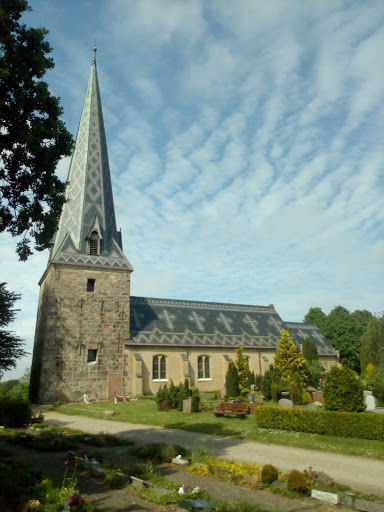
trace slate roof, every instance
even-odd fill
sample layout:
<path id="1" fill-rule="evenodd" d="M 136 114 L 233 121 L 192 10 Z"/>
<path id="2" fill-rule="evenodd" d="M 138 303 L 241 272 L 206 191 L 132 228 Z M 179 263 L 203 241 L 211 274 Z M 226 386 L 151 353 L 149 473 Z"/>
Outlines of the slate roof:
<path id="1" fill-rule="evenodd" d="M 66 194 L 67 201 L 64 206 L 57 232 L 55 236 L 51 259 L 52 262 L 56 262 L 80 265 L 90 265 L 133 270 L 122 250 L 121 233 L 117 232 L 106 139 L 96 66 L 96 60 L 94 56 L 77 136 L 75 148 L 72 158 L 67 181 Z M 99 229 L 102 237 L 101 252 L 100 256 L 87 255 L 86 240 L 96 225 Z"/>
<path id="2" fill-rule="evenodd" d="M 284 322 L 273 307 L 235 304 L 138 297 L 131 296 L 131 340 L 125 345 L 130 346 L 197 346 L 227 348 L 234 348 L 239 343 L 246 348 L 277 349 L 282 329 L 286 329 L 293 334 L 299 344 L 308 334 L 316 343 L 319 355 L 336 355 L 335 351 L 314 324 L 288 323 Z"/>

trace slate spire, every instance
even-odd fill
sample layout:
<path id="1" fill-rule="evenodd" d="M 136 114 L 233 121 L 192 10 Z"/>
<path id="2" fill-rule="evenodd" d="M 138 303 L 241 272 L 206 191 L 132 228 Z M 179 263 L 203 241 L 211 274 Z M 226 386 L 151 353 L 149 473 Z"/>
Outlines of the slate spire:
<path id="1" fill-rule="evenodd" d="M 117 231 L 106 140 L 96 65 L 96 48 L 94 48 L 94 56 L 86 94 L 77 135 L 75 148 L 72 158 L 67 181 L 66 196 L 67 201 L 63 209 L 51 254 L 51 263 L 61 263 L 109 267 L 133 270 L 122 250 L 121 233 Z"/>

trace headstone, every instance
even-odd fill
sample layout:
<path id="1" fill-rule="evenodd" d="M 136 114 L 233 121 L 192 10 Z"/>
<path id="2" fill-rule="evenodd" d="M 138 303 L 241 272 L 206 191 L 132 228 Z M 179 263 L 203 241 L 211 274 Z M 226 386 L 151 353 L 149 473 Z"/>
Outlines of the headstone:
<path id="1" fill-rule="evenodd" d="M 278 406 L 283 407 L 288 407 L 292 408 L 293 406 L 293 401 L 290 400 L 285 398 L 283 398 L 278 401 Z"/>
<path id="2" fill-rule="evenodd" d="M 199 510 L 204 511 L 208 510 L 214 512 L 216 511 L 216 508 L 214 504 L 205 500 L 197 499 L 184 499 L 186 500 L 182 500 L 179 504 L 179 508 L 180 507 L 189 511 L 197 511 Z"/>
<path id="3" fill-rule="evenodd" d="M 190 398 L 183 400 L 183 412 L 188 413 L 192 412 L 191 411 L 191 409 L 192 399 Z"/>
<path id="4" fill-rule="evenodd" d="M 313 402 L 318 402 L 322 404 L 324 404 L 323 392 L 321 391 L 314 391 L 312 394 L 312 398 Z"/>
<path id="5" fill-rule="evenodd" d="M 255 391 L 255 386 L 256 388 L 255 384 L 251 384 L 250 387 L 250 389 L 251 391 Z"/>
<path id="6" fill-rule="evenodd" d="M 316 471 L 316 482 L 318 485 L 326 487 L 330 487 L 334 485 L 334 480 L 327 474 L 323 471 Z"/>
<path id="7" fill-rule="evenodd" d="M 308 404 L 307 404 L 303 406 L 303 408 L 313 410 L 317 410 L 318 408 L 318 406 L 316 404 L 312 403 Z"/>
<path id="8" fill-rule="evenodd" d="M 253 402 L 254 400 L 254 393 L 251 392 L 247 394 L 247 399 L 248 401 Z"/>
<path id="9" fill-rule="evenodd" d="M 106 411 L 103 411 L 103 416 L 108 417 L 115 415 L 117 413 L 114 411 L 108 410 L 104 410 Z"/>
<path id="10" fill-rule="evenodd" d="M 366 411 L 372 411 L 376 409 L 376 399 L 375 397 L 371 395 L 367 395 L 365 398 L 365 401 Z"/>
<path id="11" fill-rule="evenodd" d="M 290 391 L 283 391 L 279 394 L 281 394 L 282 398 L 286 398 L 288 399 L 290 395 L 289 392 Z"/>
<path id="12" fill-rule="evenodd" d="M 372 391 L 370 390 L 364 390 L 363 392 L 364 398 L 368 395 L 372 395 Z"/>
<path id="13" fill-rule="evenodd" d="M 188 460 L 187 460 L 180 458 L 176 457 L 172 459 L 172 463 L 178 465 L 184 466 L 189 464 Z"/>
<path id="14" fill-rule="evenodd" d="M 226 393 L 226 389 L 221 389 L 220 392 L 220 398 L 224 399 L 223 398 L 225 397 Z"/>
<path id="15" fill-rule="evenodd" d="M 335 504 L 337 505 L 339 502 L 339 497 L 337 494 L 331 493 L 326 492 L 313 489 L 312 488 L 311 496 L 312 498 L 324 501 L 328 503 Z"/>

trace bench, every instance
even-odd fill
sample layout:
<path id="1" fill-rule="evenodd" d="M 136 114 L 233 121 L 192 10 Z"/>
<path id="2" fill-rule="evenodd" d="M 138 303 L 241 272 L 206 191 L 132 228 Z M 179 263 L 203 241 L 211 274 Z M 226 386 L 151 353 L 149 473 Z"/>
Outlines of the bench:
<path id="1" fill-rule="evenodd" d="M 231 403 L 223 402 L 218 404 L 217 410 L 213 411 L 214 416 L 222 416 L 226 415 L 237 416 L 241 416 L 245 417 L 248 413 L 248 403 Z"/>

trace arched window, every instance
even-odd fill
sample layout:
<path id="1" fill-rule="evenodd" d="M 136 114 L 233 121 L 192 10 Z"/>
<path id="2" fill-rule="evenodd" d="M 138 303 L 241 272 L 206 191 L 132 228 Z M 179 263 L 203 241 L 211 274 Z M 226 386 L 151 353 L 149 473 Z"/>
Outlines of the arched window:
<path id="1" fill-rule="evenodd" d="M 207 356 L 199 356 L 198 359 L 198 379 L 209 379 L 210 377 L 210 358 Z"/>
<path id="2" fill-rule="evenodd" d="M 156 355 L 154 356 L 153 357 L 152 378 L 154 380 L 166 380 L 166 357 L 163 355 Z"/>

